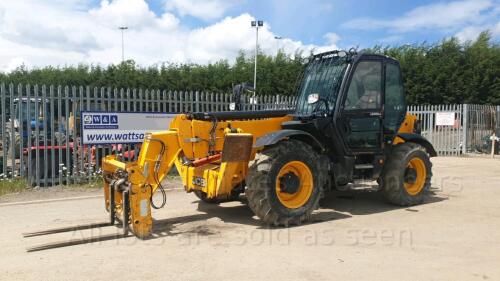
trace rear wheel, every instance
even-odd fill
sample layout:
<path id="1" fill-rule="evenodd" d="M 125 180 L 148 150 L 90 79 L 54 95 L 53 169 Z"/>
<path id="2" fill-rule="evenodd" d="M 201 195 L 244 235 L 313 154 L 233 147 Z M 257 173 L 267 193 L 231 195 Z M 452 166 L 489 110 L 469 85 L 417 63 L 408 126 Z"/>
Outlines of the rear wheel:
<path id="1" fill-rule="evenodd" d="M 393 150 L 387 161 L 382 177 L 382 191 L 386 199 L 391 203 L 402 206 L 409 206 L 419 204 L 423 202 L 428 194 L 431 183 L 432 171 L 432 165 L 429 156 L 424 147 L 414 143 L 404 143 L 396 146 Z"/>
<path id="2" fill-rule="evenodd" d="M 326 167 L 320 167 L 320 156 L 306 143 L 295 140 L 286 140 L 265 149 L 256 155 L 254 160 L 250 164 L 249 170 L 246 181 L 247 185 L 246 196 L 250 207 L 257 216 L 267 224 L 287 226 L 291 224 L 299 224 L 309 219 L 312 213 L 318 206 L 325 180 Z"/>

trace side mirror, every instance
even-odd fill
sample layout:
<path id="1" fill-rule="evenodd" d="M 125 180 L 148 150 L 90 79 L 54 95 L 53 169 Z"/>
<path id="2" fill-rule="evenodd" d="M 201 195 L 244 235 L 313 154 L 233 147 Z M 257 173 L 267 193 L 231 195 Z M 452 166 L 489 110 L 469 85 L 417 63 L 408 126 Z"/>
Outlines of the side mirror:
<path id="1" fill-rule="evenodd" d="M 307 99 L 308 104 L 314 104 L 319 101 L 319 94 L 317 93 L 313 93 L 308 95 L 308 101 Z"/>

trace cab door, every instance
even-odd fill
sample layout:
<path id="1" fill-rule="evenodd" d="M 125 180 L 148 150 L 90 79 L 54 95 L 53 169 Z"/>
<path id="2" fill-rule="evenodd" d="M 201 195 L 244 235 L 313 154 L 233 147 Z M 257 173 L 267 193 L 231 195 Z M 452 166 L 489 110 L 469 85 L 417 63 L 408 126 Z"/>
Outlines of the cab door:
<path id="1" fill-rule="evenodd" d="M 384 115 L 383 123 L 384 133 L 384 142 L 391 142 L 394 137 L 397 133 L 401 125 L 405 118 L 407 110 L 402 76 L 399 64 L 395 61 L 388 60 L 385 65 L 385 92 Z"/>
<path id="2" fill-rule="evenodd" d="M 383 60 L 379 58 L 364 58 L 355 65 L 355 68 L 351 75 L 347 89 L 343 98 L 340 115 L 339 126 L 345 145 L 348 154 L 355 155 L 355 154 L 378 153 L 382 150 L 383 142 L 383 130 L 382 126 L 383 114 L 383 102 L 384 97 L 383 92 Z"/>

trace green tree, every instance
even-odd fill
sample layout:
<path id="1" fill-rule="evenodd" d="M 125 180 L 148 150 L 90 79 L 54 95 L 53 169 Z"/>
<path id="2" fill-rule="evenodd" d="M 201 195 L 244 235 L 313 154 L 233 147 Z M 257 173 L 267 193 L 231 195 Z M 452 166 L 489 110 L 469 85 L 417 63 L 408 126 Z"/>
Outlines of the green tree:
<path id="1" fill-rule="evenodd" d="M 492 40 L 490 32 L 484 31 L 475 41 L 461 42 L 454 38 L 445 39 L 435 44 L 426 43 L 400 46 L 375 46 L 364 51 L 388 55 L 399 60 L 402 70 L 409 104 L 475 103 L 484 104 L 500 104 L 500 44 Z M 232 65 L 226 59 L 204 65 L 190 63 L 184 64 L 166 63 L 144 67 L 137 64 L 132 60 L 106 66 L 81 64 L 76 66 L 55 67 L 51 66 L 29 69 L 23 65 L 9 73 L 0 73 L 0 82 L 11 83 L 58 85 L 99 87 L 202 91 L 219 92 L 230 92 L 233 85 L 244 82 L 253 83 L 254 56 L 240 51 Z M 295 95 L 298 75 L 303 71 L 307 56 L 300 52 L 290 55 L 280 51 L 274 56 L 269 56 L 262 53 L 258 53 L 257 94 L 262 95 L 276 94 L 285 95 Z"/>

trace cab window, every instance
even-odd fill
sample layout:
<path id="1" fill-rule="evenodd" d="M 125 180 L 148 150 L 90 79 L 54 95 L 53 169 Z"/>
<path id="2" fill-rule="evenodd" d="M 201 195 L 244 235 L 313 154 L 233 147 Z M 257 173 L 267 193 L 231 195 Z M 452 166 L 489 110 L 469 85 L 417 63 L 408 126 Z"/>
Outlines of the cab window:
<path id="1" fill-rule="evenodd" d="M 363 61 L 358 64 L 351 80 L 344 106 L 345 111 L 346 110 L 375 109 L 380 108 L 381 104 L 382 75 L 381 74 L 382 64 L 378 61 Z"/>
<path id="2" fill-rule="evenodd" d="M 385 99 L 384 122 L 386 128 L 392 131 L 396 131 L 403 120 L 406 112 L 406 108 L 403 84 L 399 66 L 395 64 L 391 63 L 387 63 L 386 66 L 385 89 Z"/>

